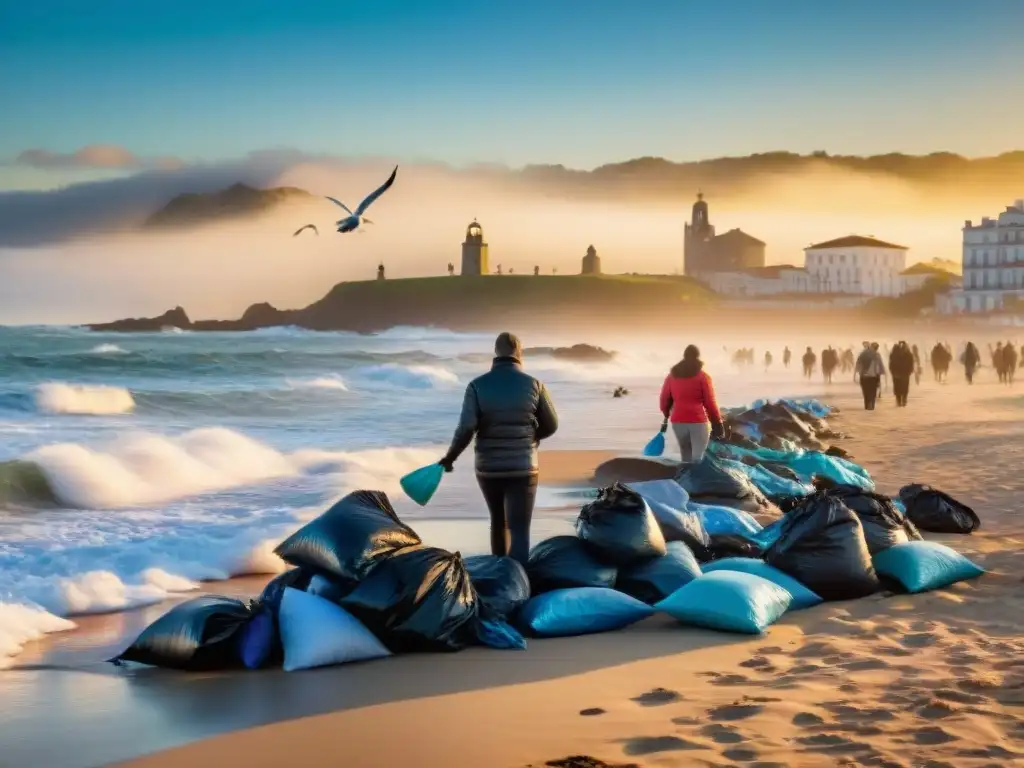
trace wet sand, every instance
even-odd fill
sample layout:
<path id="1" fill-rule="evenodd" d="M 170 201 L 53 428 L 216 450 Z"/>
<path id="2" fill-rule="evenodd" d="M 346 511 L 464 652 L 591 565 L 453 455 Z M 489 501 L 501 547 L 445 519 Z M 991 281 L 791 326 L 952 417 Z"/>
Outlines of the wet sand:
<path id="1" fill-rule="evenodd" d="M 407 656 L 366 664 L 287 674 L 279 671 L 189 676 L 160 670 L 123 671 L 97 662 L 107 640 L 123 642 L 164 608 L 81 621 L 81 629 L 37 645 L 36 660 L 76 667 L 75 671 L 43 669 L 0 673 L 0 765 L 93 766 L 129 759 L 132 766 L 278 766 L 282 764 L 376 766 L 542 766 L 568 755 L 589 755 L 613 765 L 798 766 L 872 765 L 1003 766 L 1024 758 L 1024 602 L 1020 594 L 1024 521 L 1017 513 L 1024 486 L 1018 471 L 1024 458 L 1024 396 L 985 382 L 970 389 L 958 381 L 943 388 L 929 383 L 911 392 L 910 408 L 896 410 L 889 399 L 873 414 L 857 410 L 852 386 L 838 383 L 830 400 L 845 408 L 835 425 L 853 436 L 843 445 L 874 474 L 882 491 L 892 492 L 911 481 L 930 482 L 972 504 L 983 520 L 983 530 L 970 537 L 937 537 L 969 555 L 991 572 L 978 580 L 920 596 L 878 596 L 789 614 L 763 637 L 747 638 L 683 628 L 660 616 L 619 633 L 532 642 L 524 653 L 473 649 L 454 655 Z M 544 460 L 563 482 L 582 481 L 604 456 L 578 453 Z M 550 515 L 539 521 L 538 537 L 569 523 L 571 516 Z M 252 593 L 260 580 L 235 580 L 215 588 Z M 463 535 L 439 527 L 438 537 Z"/>

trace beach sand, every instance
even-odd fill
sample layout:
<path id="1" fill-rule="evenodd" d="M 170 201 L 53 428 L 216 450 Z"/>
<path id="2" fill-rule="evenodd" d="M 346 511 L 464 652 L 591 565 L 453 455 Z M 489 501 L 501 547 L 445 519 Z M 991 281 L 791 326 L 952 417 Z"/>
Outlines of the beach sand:
<path id="1" fill-rule="evenodd" d="M 889 397 L 875 413 L 861 411 L 851 384 L 837 384 L 829 400 L 844 409 L 833 423 L 851 437 L 842 443 L 888 493 L 912 481 L 932 483 L 975 507 L 984 525 L 974 536 L 933 536 L 970 556 L 990 572 L 978 580 L 919 596 L 880 595 L 789 614 L 760 638 L 690 630 L 659 616 L 624 631 L 584 637 L 531 642 L 525 653 L 472 649 L 453 655 L 407 656 L 366 664 L 287 674 L 279 671 L 191 676 L 159 670 L 126 672 L 85 660 L 140 629 L 164 608 L 83 620 L 79 630 L 38 643 L 28 658 L 53 664 L 75 660 L 74 670 L 31 669 L 0 674 L 0 765 L 86 766 L 116 763 L 142 768 L 181 766 L 455 766 L 746 766 L 1004 766 L 1024 763 L 1024 519 L 1018 515 L 1024 490 L 1024 397 L 991 383 L 969 387 L 959 382 L 911 389 L 910 408 L 896 410 Z M 601 453 L 546 455 L 547 482 L 582 482 L 604 457 Z M 209 589 L 254 593 L 262 580 L 236 580 Z"/>

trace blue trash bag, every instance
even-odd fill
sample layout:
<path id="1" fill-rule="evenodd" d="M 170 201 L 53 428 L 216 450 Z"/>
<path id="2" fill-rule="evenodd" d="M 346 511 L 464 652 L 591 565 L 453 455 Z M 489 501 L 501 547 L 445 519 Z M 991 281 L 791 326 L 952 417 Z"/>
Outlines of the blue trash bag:
<path id="1" fill-rule="evenodd" d="M 747 573 L 724 570 L 706 574 L 684 586 L 655 606 L 656 611 L 663 612 L 685 624 L 723 631 L 751 634 L 760 634 L 783 615 L 789 607 L 792 600 L 790 593 L 767 579 Z"/>
<path id="2" fill-rule="evenodd" d="M 654 613 L 654 609 L 637 599 L 613 589 L 587 587 L 552 591 L 532 598 L 522 609 L 518 618 L 519 625 L 531 634 L 541 637 L 556 637 L 588 634 L 620 629 L 646 618 Z"/>
<path id="3" fill-rule="evenodd" d="M 701 568 L 695 556 L 683 542 L 669 542 L 666 555 L 653 558 L 629 567 L 620 568 L 615 584 L 615 589 L 651 605 L 655 604 L 702 574 Z"/>
<path id="4" fill-rule="evenodd" d="M 805 495 L 813 491 L 813 487 L 780 476 L 760 466 L 750 465 L 732 459 L 720 458 L 720 462 L 725 466 L 730 467 L 746 475 L 758 488 L 761 492 L 770 497 L 793 496 Z"/>
<path id="5" fill-rule="evenodd" d="M 659 432 L 646 444 L 643 450 L 643 455 L 649 457 L 658 457 L 664 454 L 666 442 L 664 434 Z"/>
<path id="6" fill-rule="evenodd" d="M 755 536 L 763 530 L 761 524 L 747 512 L 727 507 L 699 504 L 692 501 L 689 506 L 690 511 L 696 513 L 700 520 L 703 528 L 709 536 L 727 534 L 750 537 Z"/>
<path id="7" fill-rule="evenodd" d="M 625 485 L 643 497 L 658 523 L 666 542 L 678 541 L 686 544 L 699 559 L 707 559 L 707 552 L 710 545 L 710 538 L 698 516 L 688 509 L 689 496 L 685 489 L 672 479 L 634 482 Z"/>
<path id="8" fill-rule="evenodd" d="M 920 540 L 897 544 L 875 555 L 873 561 L 877 573 L 900 583 L 907 592 L 916 593 L 933 590 L 982 575 L 985 571 L 966 557 L 947 546 L 936 542 Z"/>
<path id="9" fill-rule="evenodd" d="M 400 486 L 409 498 L 421 506 L 425 506 L 432 498 L 443 479 L 444 469 L 441 465 L 435 463 L 413 471 L 400 479 Z"/>
<path id="10" fill-rule="evenodd" d="M 705 574 L 722 571 L 731 571 L 751 574 L 768 580 L 789 592 L 792 598 L 789 609 L 798 610 L 813 607 L 822 603 L 823 599 L 794 578 L 758 559 L 734 557 L 714 561 L 703 565 L 702 569 Z"/>
<path id="11" fill-rule="evenodd" d="M 252 619 L 245 625 L 239 636 L 238 653 L 243 666 L 249 669 L 257 669 L 268 665 L 274 656 L 275 646 L 279 641 L 277 625 L 273 614 L 267 607 L 255 612 Z"/>
<path id="12" fill-rule="evenodd" d="M 243 664 L 240 654 L 241 636 L 247 624 L 254 618 L 255 612 L 250 604 L 231 597 L 212 595 L 202 595 L 175 606 L 147 627 L 128 648 L 112 661 L 116 662 L 131 661 L 153 666 L 189 671 L 207 671 L 236 668 Z"/>
<path id="13" fill-rule="evenodd" d="M 477 641 L 483 646 L 503 650 L 524 650 L 527 646 L 526 640 L 518 630 L 503 619 L 493 618 L 482 618 L 476 624 L 475 633 Z"/>
<path id="14" fill-rule="evenodd" d="M 583 506 L 576 521 L 576 533 L 600 560 L 622 566 L 626 566 L 653 557 L 663 556 L 666 552 L 666 542 L 658 522 L 647 503 L 641 495 L 624 485 L 618 483 L 602 489 L 597 499 Z"/>
<path id="15" fill-rule="evenodd" d="M 613 587 L 617 572 L 616 567 L 599 561 L 583 541 L 575 536 L 564 535 L 553 537 L 538 543 L 531 550 L 526 570 L 529 577 L 532 596 L 559 589 L 589 587 Z"/>
<path id="16" fill-rule="evenodd" d="M 412 529 L 400 521 L 386 495 L 379 491 L 357 491 L 344 497 L 327 511 L 309 523 L 277 546 L 275 553 L 288 563 L 313 572 L 320 572 L 345 581 L 359 581 L 378 563 L 403 548 L 421 544 L 420 538 Z"/>
<path id="17" fill-rule="evenodd" d="M 278 615 L 284 654 L 283 668 L 287 672 L 358 661 L 363 661 L 391 656 L 391 652 L 360 622 L 341 607 L 323 598 L 290 588 L 285 588 Z"/>
<path id="18" fill-rule="evenodd" d="M 510 616 L 530 598 L 530 581 L 525 569 L 516 561 L 508 557 L 489 555 L 479 555 L 465 558 L 464 563 L 472 584 L 477 594 L 482 610 L 486 609 L 492 617 L 503 618 Z"/>
<path id="19" fill-rule="evenodd" d="M 786 463 L 803 478 L 809 480 L 815 476 L 823 476 L 839 484 L 852 485 L 868 491 L 873 491 L 875 486 L 868 473 L 847 460 L 818 452 L 807 452 L 801 455 L 791 457 Z"/>

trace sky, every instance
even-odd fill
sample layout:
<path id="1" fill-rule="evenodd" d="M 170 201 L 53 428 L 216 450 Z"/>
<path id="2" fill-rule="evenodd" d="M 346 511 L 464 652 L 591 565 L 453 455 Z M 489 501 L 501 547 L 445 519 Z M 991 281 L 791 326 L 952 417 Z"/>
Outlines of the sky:
<path id="1" fill-rule="evenodd" d="M 722 4 L 689 0 L 521 0 L 514 2 L 455 0 L 243 0 L 140 2 L 136 0 L 0 0 L 0 189 L 38 189 L 180 164 L 218 161 L 261 149 L 294 148 L 305 152 L 451 163 L 559 164 L 582 169 L 650 154 L 680 161 L 779 149 L 854 154 L 951 151 L 975 157 L 1024 146 L 1023 50 L 1024 4 L 1021 0 L 859 0 L 731 0 Z"/>

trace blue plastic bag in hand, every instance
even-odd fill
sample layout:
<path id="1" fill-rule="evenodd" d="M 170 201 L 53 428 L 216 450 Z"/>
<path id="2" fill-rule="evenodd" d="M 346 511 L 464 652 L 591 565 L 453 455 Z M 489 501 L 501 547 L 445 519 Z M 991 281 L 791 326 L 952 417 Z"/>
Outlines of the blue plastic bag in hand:
<path id="1" fill-rule="evenodd" d="M 443 477 L 444 469 L 440 464 L 432 464 L 413 471 L 401 478 L 400 484 L 406 495 L 419 505 L 424 506 L 429 502 L 439 486 Z"/>
<path id="2" fill-rule="evenodd" d="M 665 448 L 665 438 L 664 434 L 659 432 L 647 444 L 643 450 L 643 455 L 649 457 L 659 457 L 663 455 Z"/>

